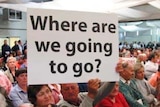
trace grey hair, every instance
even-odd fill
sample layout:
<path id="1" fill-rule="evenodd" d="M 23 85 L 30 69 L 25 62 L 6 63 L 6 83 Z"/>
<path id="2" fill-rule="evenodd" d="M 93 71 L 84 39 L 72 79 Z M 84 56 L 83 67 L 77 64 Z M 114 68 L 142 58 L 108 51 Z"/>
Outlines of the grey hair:
<path id="1" fill-rule="evenodd" d="M 8 57 L 7 60 L 8 63 L 12 58 L 15 62 L 16 60 L 16 58 L 11 56 L 12 57 Z"/>

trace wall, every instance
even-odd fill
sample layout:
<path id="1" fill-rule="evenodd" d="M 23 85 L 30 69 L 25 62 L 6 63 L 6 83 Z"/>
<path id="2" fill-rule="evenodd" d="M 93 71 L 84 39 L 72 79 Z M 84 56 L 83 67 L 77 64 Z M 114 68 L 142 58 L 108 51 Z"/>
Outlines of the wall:
<path id="1" fill-rule="evenodd" d="M 131 43 L 134 41 L 140 41 L 146 43 L 151 42 L 149 41 L 156 42 L 160 42 L 160 31 L 157 32 L 157 28 L 150 28 L 152 29 L 152 33 L 151 34 L 151 30 L 139 31 L 139 32 L 138 36 L 136 31 L 134 32 L 126 32 L 126 34 L 122 33 L 119 33 L 119 38 L 120 42 L 128 41 L 126 42 Z"/>
<path id="2" fill-rule="evenodd" d="M 13 21 L 15 20 L 8 20 L 8 9 L 3 9 L 3 15 L 0 15 L 0 36 L 1 38 L 12 37 L 20 38 L 21 39 L 23 43 L 27 40 L 26 24 L 26 13 L 22 13 L 22 19 L 24 20 Z"/>

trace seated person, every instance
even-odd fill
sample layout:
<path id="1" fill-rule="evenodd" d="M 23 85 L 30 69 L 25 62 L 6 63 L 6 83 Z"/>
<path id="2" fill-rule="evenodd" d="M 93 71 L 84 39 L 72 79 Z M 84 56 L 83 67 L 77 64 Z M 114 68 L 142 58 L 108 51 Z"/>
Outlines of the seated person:
<path id="1" fill-rule="evenodd" d="M 158 71 L 156 73 L 152 74 L 151 78 L 147 81 L 152 85 L 152 86 L 156 88 L 157 86 L 157 79 L 160 78 L 160 66 L 159 64 Z"/>
<path id="2" fill-rule="evenodd" d="M 148 105 L 146 101 L 142 95 L 137 88 L 137 87 L 134 81 L 132 80 L 134 75 L 134 72 L 132 64 L 128 63 L 130 62 L 124 61 L 123 60 L 118 62 L 116 67 L 116 71 L 119 72 L 120 76 L 119 85 L 120 92 L 123 93 L 123 94 L 125 97 L 129 105 L 129 107 L 148 107 Z"/>
<path id="3" fill-rule="evenodd" d="M 28 88 L 28 97 L 29 101 L 33 104 L 34 107 L 58 107 L 54 104 L 53 103 L 54 99 L 53 96 L 52 91 L 48 85 L 29 85 Z"/>
<path id="4" fill-rule="evenodd" d="M 8 97 L 7 90 L 6 92 L 5 88 L 0 86 L 0 107 L 13 107 L 13 105 L 11 101 Z"/>
<path id="5" fill-rule="evenodd" d="M 93 100 L 95 97 L 97 93 L 98 89 L 100 85 L 100 80 L 98 79 L 92 79 L 88 81 L 88 92 L 84 94 L 85 93 L 80 93 L 78 84 L 76 83 L 61 84 L 61 92 L 63 96 L 63 100 L 61 100 L 56 104 L 60 107 L 94 107 L 92 106 Z"/>
<path id="6" fill-rule="evenodd" d="M 13 86 L 14 85 L 17 83 L 17 82 L 15 78 L 15 73 L 17 69 L 16 66 L 16 58 L 14 57 L 8 57 L 7 60 L 6 66 L 7 68 L 4 72 L 5 74 L 11 82 Z"/>
<path id="7" fill-rule="evenodd" d="M 145 72 L 145 76 L 147 79 L 148 80 L 149 80 L 152 74 L 157 72 L 158 68 L 158 62 L 157 64 L 158 56 L 156 52 L 154 52 L 152 53 L 148 56 L 148 61 L 145 63 L 144 68 Z"/>
<path id="8" fill-rule="evenodd" d="M 156 91 L 156 97 L 159 103 L 160 106 L 160 78 L 157 78 L 157 82 Z"/>
<path id="9" fill-rule="evenodd" d="M 51 88 L 54 99 L 54 104 L 58 103 L 60 99 L 63 99 L 63 97 L 61 93 L 60 85 L 58 84 L 49 84 L 48 86 Z"/>
<path id="10" fill-rule="evenodd" d="M 95 107 L 129 107 L 129 106 L 125 98 L 121 92 L 119 92 L 119 86 L 118 82 L 116 82 L 114 87 L 110 93 L 108 94 L 110 95 L 108 95 L 99 102 Z"/>
<path id="11" fill-rule="evenodd" d="M 29 103 L 27 92 L 27 70 L 25 69 L 20 69 L 16 71 L 15 75 L 17 83 L 11 90 L 9 94 L 9 97 L 12 102 L 14 106 L 14 107 L 18 107 L 22 104 L 25 103 Z"/>
<path id="12" fill-rule="evenodd" d="M 4 73 L 4 71 L 3 73 L 0 69 L 0 86 L 4 88 L 7 93 L 7 95 L 8 95 L 12 87 L 12 83 L 11 82 Z"/>
<path id="13" fill-rule="evenodd" d="M 5 98 L 0 92 L 0 107 L 7 107 L 7 103 Z"/>
<path id="14" fill-rule="evenodd" d="M 20 68 L 27 68 L 27 56 L 25 54 L 23 57 L 23 61 L 24 61 L 22 65 L 21 64 Z"/>
<path id="15" fill-rule="evenodd" d="M 145 74 L 144 71 L 144 67 L 141 63 L 137 64 L 139 63 L 135 64 L 134 68 L 135 74 L 135 79 L 134 79 L 138 89 L 142 94 L 144 98 L 150 106 L 153 106 L 157 101 L 156 97 L 155 99 L 156 89 L 151 86 L 148 82 L 148 81 L 144 79 Z"/>
<path id="16" fill-rule="evenodd" d="M 24 62 L 24 56 L 23 55 L 19 56 L 16 60 L 17 60 L 16 67 L 18 69 L 20 69 Z"/>
<path id="17" fill-rule="evenodd" d="M 137 60 L 136 63 L 141 63 L 144 67 L 144 64 L 147 58 L 146 59 L 147 55 L 143 53 L 142 53 L 137 56 Z"/>
<path id="18" fill-rule="evenodd" d="M 2 71 L 6 70 L 5 63 L 2 56 L 0 54 L 0 70 L 4 70 Z"/>

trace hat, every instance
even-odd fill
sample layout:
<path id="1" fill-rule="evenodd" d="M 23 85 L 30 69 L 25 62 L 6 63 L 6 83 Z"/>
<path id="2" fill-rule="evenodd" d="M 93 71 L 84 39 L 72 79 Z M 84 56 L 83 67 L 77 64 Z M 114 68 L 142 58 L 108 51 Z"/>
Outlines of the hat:
<path id="1" fill-rule="evenodd" d="M 19 68 L 21 69 L 16 70 L 15 75 L 17 78 L 20 74 L 27 73 L 27 69 L 23 68 Z"/>

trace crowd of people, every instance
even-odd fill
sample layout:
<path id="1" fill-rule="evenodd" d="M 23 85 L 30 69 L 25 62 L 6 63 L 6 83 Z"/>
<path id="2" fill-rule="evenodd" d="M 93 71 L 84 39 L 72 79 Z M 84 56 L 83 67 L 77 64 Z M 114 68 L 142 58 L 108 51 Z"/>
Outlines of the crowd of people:
<path id="1" fill-rule="evenodd" d="M 159 107 L 160 105 L 160 50 L 158 45 L 155 47 L 150 47 L 154 45 L 145 46 L 144 45 L 140 45 L 136 47 L 135 43 L 132 48 L 126 45 L 119 44 L 119 60 L 117 61 L 117 65 L 115 65 L 115 70 L 119 75 L 119 81 L 109 82 L 101 82 L 101 80 L 97 78 L 88 80 L 88 83 L 71 83 L 59 84 L 55 83 L 51 84 L 31 85 L 27 85 L 27 43 L 22 44 L 21 40 L 15 42 L 15 44 L 12 48 L 8 45 L 6 40 L 4 40 L 4 45 L 2 45 L 2 55 L 0 59 L 0 107 Z M 144 46 L 145 47 L 138 47 L 140 46 Z"/>

